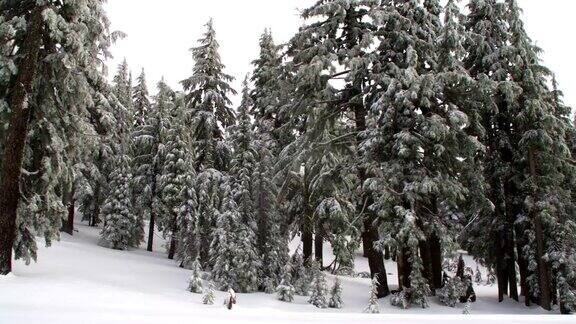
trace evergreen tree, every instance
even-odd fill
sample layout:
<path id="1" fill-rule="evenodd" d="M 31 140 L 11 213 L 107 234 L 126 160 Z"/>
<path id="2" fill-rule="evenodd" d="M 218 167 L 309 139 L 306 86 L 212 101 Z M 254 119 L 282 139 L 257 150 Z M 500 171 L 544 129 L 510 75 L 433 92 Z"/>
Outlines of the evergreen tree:
<path id="1" fill-rule="evenodd" d="M 175 93 L 164 83 L 159 83 L 158 105 L 162 105 L 167 117 L 163 123 L 161 134 L 164 143 L 159 147 L 157 159 L 159 166 L 160 174 L 157 181 L 159 197 L 158 208 L 162 211 L 158 216 L 158 228 L 169 241 L 169 258 L 173 259 L 178 251 L 178 259 L 184 267 L 188 267 L 196 258 L 198 253 L 195 232 L 197 228 L 196 221 L 196 214 L 197 202 L 192 180 L 195 174 L 190 162 L 190 152 L 184 136 L 184 130 L 186 126 L 183 122 L 184 111 L 180 95 Z"/>
<path id="2" fill-rule="evenodd" d="M 210 265 L 209 254 L 211 242 L 213 242 L 214 225 L 217 221 L 215 212 L 220 208 L 221 197 L 218 198 L 217 191 L 223 177 L 219 172 L 228 170 L 230 150 L 224 141 L 224 128 L 233 125 L 235 118 L 228 95 L 236 93 L 229 84 L 234 79 L 223 72 L 224 66 L 221 62 L 218 52 L 219 47 L 211 19 L 206 26 L 207 30 L 200 42 L 199 46 L 191 49 L 192 55 L 195 62 L 192 76 L 181 82 L 186 91 L 185 104 L 185 118 L 189 121 L 191 130 L 190 144 L 193 149 L 192 156 L 196 173 L 197 195 L 200 202 L 198 213 L 197 227 L 196 232 L 199 238 L 200 260 L 204 267 Z"/>
<path id="3" fill-rule="evenodd" d="M 314 262 L 314 264 L 311 269 L 313 278 L 311 293 L 308 303 L 312 304 L 318 308 L 327 308 L 329 304 L 328 303 L 327 296 L 328 290 L 325 275 L 321 269 L 318 263 Z"/>
<path id="4" fill-rule="evenodd" d="M 71 193 L 72 165 L 79 160 L 74 154 L 83 154 L 83 150 L 74 148 L 83 134 L 94 134 L 93 127 L 87 121 L 91 119 L 98 120 L 98 109 L 94 107 L 92 101 L 105 87 L 105 79 L 102 72 L 103 58 L 109 57 L 108 48 L 115 37 L 107 30 L 109 25 L 101 1 L 89 0 L 79 3 L 27 1 L 5 1 L 1 3 L 0 24 L 2 25 L 0 99 L 2 110 L 0 123 L 2 127 L 0 190 L 0 275 L 11 272 L 12 251 L 17 238 L 16 258 L 35 256 L 35 235 L 45 237 L 48 246 L 53 239 L 57 239 L 62 217 L 67 208 L 62 208 L 62 202 Z M 26 189 L 39 194 L 42 200 L 37 213 L 19 212 L 18 207 L 21 200 L 20 183 L 25 159 L 34 164 L 37 159 L 50 162 L 45 165 L 47 169 L 36 174 L 42 181 L 39 187 L 33 188 L 24 183 Z M 39 150 L 27 144 L 28 130 L 35 130 L 48 145 Z M 42 215 L 43 219 L 38 222 L 31 220 L 32 215 Z M 36 206 L 30 205 L 24 207 L 32 211 Z M 30 127 L 35 122 L 39 127 Z"/>
<path id="5" fill-rule="evenodd" d="M 260 263 L 254 245 L 254 236 L 248 224 L 242 222 L 238 206 L 231 195 L 235 194 L 226 181 L 221 188 L 225 195 L 220 212 L 218 212 L 218 221 L 216 225 L 216 232 L 210 248 L 210 256 L 213 261 L 212 275 L 219 289 L 224 290 L 232 289 L 239 292 L 248 293 L 257 291 L 259 286 L 259 273 Z"/>
<path id="6" fill-rule="evenodd" d="M 280 283 L 276 288 L 277 298 L 282 301 L 288 302 L 292 302 L 294 299 L 295 290 L 292 284 L 292 274 L 291 276 L 292 269 L 290 265 L 291 264 L 287 264 L 283 271 L 282 279 Z"/>
<path id="7" fill-rule="evenodd" d="M 342 308 L 343 304 L 342 297 L 342 289 L 341 282 L 339 278 L 336 278 L 336 279 L 330 293 L 331 295 L 329 302 L 329 307 L 331 308 L 335 308 L 339 309 Z"/>
<path id="8" fill-rule="evenodd" d="M 128 160 L 125 155 L 120 155 L 115 160 L 115 168 L 110 177 L 110 191 L 102 210 L 105 224 L 100 234 L 102 245 L 113 249 L 124 250 L 135 246 L 134 235 L 134 224 L 137 220 L 135 216 L 132 212 L 132 207 L 130 198 L 129 181 L 131 177 Z"/>
<path id="9" fill-rule="evenodd" d="M 132 149 L 132 170 L 133 178 L 131 181 L 131 190 L 133 206 L 137 221 L 134 225 L 134 235 L 133 239 L 134 245 L 139 245 L 142 241 L 144 237 L 144 219 L 150 219 L 151 221 L 154 216 L 152 209 L 156 188 L 156 174 L 155 157 L 157 153 L 159 133 L 157 121 L 158 116 L 157 111 L 153 111 L 148 92 L 144 69 L 137 79 L 137 83 L 133 91 L 133 120 L 131 141 Z"/>
<path id="10" fill-rule="evenodd" d="M 380 313 L 380 307 L 378 303 L 378 276 L 374 276 L 372 279 L 371 284 L 371 289 L 369 301 L 368 305 L 364 309 L 364 313 L 370 313 L 374 314 L 376 313 Z"/>
<path id="11" fill-rule="evenodd" d="M 213 305 L 215 297 L 214 286 L 212 282 L 210 282 L 208 288 L 206 289 L 204 289 L 204 293 L 202 301 L 204 305 Z"/>
<path id="12" fill-rule="evenodd" d="M 189 280 L 188 292 L 189 291 L 193 293 L 201 293 L 203 292 L 203 288 L 201 274 L 201 270 L 199 262 L 197 258 L 192 265 L 192 274 Z"/>

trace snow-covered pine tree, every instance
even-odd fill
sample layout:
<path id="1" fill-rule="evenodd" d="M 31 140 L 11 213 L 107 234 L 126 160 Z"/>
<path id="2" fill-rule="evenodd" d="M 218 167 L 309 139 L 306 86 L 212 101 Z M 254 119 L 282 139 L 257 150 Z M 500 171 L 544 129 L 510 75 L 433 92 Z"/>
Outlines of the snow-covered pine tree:
<path id="1" fill-rule="evenodd" d="M 201 268 L 198 259 L 196 259 L 192 264 L 192 273 L 190 278 L 189 279 L 188 291 L 189 291 L 193 293 L 202 293 L 203 291 L 203 287 L 201 273 Z"/>
<path id="2" fill-rule="evenodd" d="M 329 304 L 327 298 L 328 291 L 325 273 L 320 269 L 320 265 L 315 260 L 310 268 L 311 274 L 313 278 L 310 297 L 307 302 L 319 308 L 327 308 Z"/>
<path id="3" fill-rule="evenodd" d="M 290 261 L 292 276 L 293 283 L 295 290 L 295 294 L 302 296 L 308 296 L 310 292 L 311 279 L 309 275 L 307 270 L 304 265 L 304 261 L 301 254 L 297 251 L 292 257 Z"/>
<path id="4" fill-rule="evenodd" d="M 342 294 L 342 288 L 340 279 L 337 277 L 332 288 L 331 289 L 330 294 L 329 307 L 339 309 L 343 307 Z"/>
<path id="5" fill-rule="evenodd" d="M 371 281 L 371 285 L 370 296 L 368 304 L 364 309 L 364 313 L 370 313 L 374 314 L 376 313 L 380 313 L 380 307 L 378 303 L 378 275 L 377 275 L 373 277 Z"/>
<path id="6" fill-rule="evenodd" d="M 290 264 L 287 264 L 283 269 L 282 278 L 281 282 L 276 288 L 277 298 L 282 301 L 288 302 L 292 302 L 294 299 L 295 289 L 292 283 L 292 268 Z"/>
<path id="7" fill-rule="evenodd" d="M 364 132 L 366 131 L 367 107 L 363 93 L 369 83 L 371 60 L 369 49 L 373 45 L 375 27 L 373 21 L 368 15 L 378 3 L 371 1 L 356 1 L 322 0 L 302 12 L 302 16 L 309 21 L 290 42 L 288 54 L 293 58 L 291 64 L 294 70 L 294 89 L 295 105 L 291 108 L 292 119 L 307 122 L 301 128 L 305 129 L 305 136 L 307 143 L 299 143 L 298 148 L 308 149 L 315 146 L 324 149 L 323 155 L 356 161 L 360 160 L 364 163 L 349 163 L 354 167 L 339 174 L 355 175 L 352 187 L 357 191 L 352 202 L 363 215 L 360 224 L 351 224 L 359 229 L 363 227 L 362 238 L 365 254 L 370 260 L 370 270 L 372 277 L 376 273 L 386 272 L 382 254 L 374 249 L 374 244 L 378 239 L 377 216 L 369 207 L 372 203 L 373 197 L 362 185 L 369 178 L 363 152 L 358 150 L 358 144 L 363 141 Z M 336 225 L 324 220 L 317 233 L 318 237 L 317 252 L 321 252 L 322 227 Z M 386 278 L 380 281 L 379 297 L 389 295 Z M 334 235 L 336 239 L 341 239 L 343 235 L 339 233 Z M 334 126 L 342 129 L 335 131 Z M 342 85 L 334 88 L 335 84 Z"/>
<path id="8" fill-rule="evenodd" d="M 66 208 L 62 208 L 62 202 L 69 193 L 72 166 L 84 152 L 80 147 L 73 149 L 81 135 L 95 133 L 89 119 L 99 120 L 92 99 L 105 87 L 102 58 L 109 57 L 108 48 L 114 38 L 107 28 L 109 24 L 100 1 L 88 0 L 81 3 L 52 3 L 26 0 L 22 1 L 4 1 L 1 5 L 2 44 L 0 89 L 2 137 L 2 152 L 0 176 L 0 275 L 11 272 L 12 251 L 17 238 L 19 247 L 16 251 L 16 258 L 35 256 L 35 236 L 45 236 L 48 246 L 53 239 L 57 239 L 62 217 L 66 214 Z M 32 170 L 40 177 L 45 177 L 41 184 L 32 190 L 43 197 L 38 213 L 18 212 L 21 179 L 24 160 L 46 157 L 45 170 Z M 47 145 L 40 152 L 29 146 L 26 154 L 28 129 L 42 132 Z M 42 216 L 43 220 L 35 221 L 32 217 Z M 29 127 L 31 122 L 44 127 Z M 30 204 L 23 207 L 37 208 Z"/>
<path id="9" fill-rule="evenodd" d="M 457 99 L 460 92 L 466 90 L 467 76 L 455 59 L 443 54 L 437 49 L 459 43 L 454 38 L 458 31 L 442 30 L 440 20 L 440 7 L 438 1 L 392 1 L 381 4 L 372 14 L 378 27 L 379 45 L 375 52 L 377 58 L 371 77 L 374 83 L 370 91 L 372 96 L 368 130 L 365 135 L 362 147 L 372 159 L 370 165 L 372 176 L 364 185 L 378 196 L 371 208 L 380 215 L 381 226 L 380 231 L 385 234 L 382 242 L 393 247 L 397 250 L 399 281 L 400 287 L 411 288 L 407 296 L 410 301 L 423 307 L 427 306 L 426 297 L 430 292 L 430 288 L 440 288 L 442 279 L 441 262 L 442 244 L 446 244 L 453 240 L 453 229 L 443 224 L 452 224 L 452 210 L 464 202 L 466 188 L 460 177 L 469 157 L 474 156 L 480 147 L 474 137 L 465 132 L 469 124 L 465 110 Z M 459 53 L 457 48 L 446 53 Z"/>
<path id="10" fill-rule="evenodd" d="M 158 148 L 158 140 L 159 136 L 156 119 L 158 117 L 150 102 L 144 69 L 136 80 L 136 85 L 133 90 L 133 112 L 131 130 L 132 173 L 133 177 L 130 183 L 133 206 L 133 213 L 135 214 L 137 221 L 134 225 L 134 234 L 133 241 L 136 246 L 140 244 L 144 238 L 144 220 L 154 217 L 152 209 L 156 188 L 156 173 L 155 158 Z"/>
<path id="11" fill-rule="evenodd" d="M 211 282 L 210 282 L 207 289 L 206 287 L 204 290 L 204 294 L 202 300 L 203 304 L 208 305 L 213 305 L 214 303 L 215 295 L 214 288 L 214 284 Z"/>
<path id="12" fill-rule="evenodd" d="M 200 261 L 204 267 L 210 265 L 209 254 L 210 246 L 213 241 L 212 233 L 214 232 L 213 225 L 217 222 L 215 213 L 219 208 L 220 198 L 214 194 L 218 189 L 223 177 L 220 172 L 228 169 L 230 150 L 224 142 L 224 129 L 234 124 L 235 118 L 228 95 L 236 93 L 229 84 L 234 78 L 223 72 L 225 66 L 221 62 L 218 51 L 219 47 L 211 19 L 206 25 L 207 31 L 199 41 L 199 46 L 191 49 L 192 55 L 195 62 L 192 76 L 181 82 L 186 92 L 185 103 L 185 117 L 190 126 L 190 144 L 193 150 L 192 156 L 196 173 L 197 193 L 199 204 L 197 234 L 199 238 Z"/>
<path id="13" fill-rule="evenodd" d="M 476 270 L 474 275 L 474 279 L 475 283 L 479 284 L 483 282 L 483 279 L 481 271 L 478 264 L 477 265 Z"/>
<path id="14" fill-rule="evenodd" d="M 262 257 L 263 263 L 269 265 L 263 269 L 262 277 L 277 285 L 280 281 L 280 274 L 283 266 L 288 260 L 287 237 L 286 233 L 287 223 L 285 217 L 280 217 L 284 207 L 277 203 L 278 185 L 275 179 L 276 172 L 275 167 L 279 152 L 292 140 L 290 124 L 285 110 L 290 96 L 287 94 L 288 82 L 283 71 L 282 58 L 279 54 L 279 47 L 275 45 L 270 31 L 266 30 L 260 39 L 260 55 L 258 59 L 252 62 L 254 69 L 251 80 L 254 84 L 254 88 L 250 93 L 252 104 L 250 114 L 254 120 L 254 147 L 258 153 L 256 166 L 252 176 L 252 192 L 257 228 L 256 234 L 259 253 Z"/>
<path id="15" fill-rule="evenodd" d="M 238 206 L 233 197 L 235 190 L 230 187 L 230 180 L 226 180 L 222 185 L 220 189 L 224 194 L 221 210 L 217 213 L 218 219 L 213 241 L 210 247 L 210 256 L 213 266 L 212 271 L 213 279 L 217 285 L 218 289 L 225 291 L 231 288 L 238 292 L 245 293 L 249 293 L 257 291 L 260 283 L 259 276 L 259 270 L 261 265 L 254 244 L 254 235 L 252 230 L 249 225 L 242 222 Z"/>
<path id="16" fill-rule="evenodd" d="M 131 198 L 129 184 L 131 178 L 129 160 L 125 154 L 121 154 L 115 157 L 115 168 L 110 177 L 110 188 L 108 196 L 105 201 L 102 211 L 105 224 L 100 234 L 101 244 L 106 247 L 119 250 L 125 250 L 134 246 L 134 224 L 137 220 L 135 215 L 132 212 Z"/>
<path id="17" fill-rule="evenodd" d="M 160 174 L 157 181 L 158 186 L 157 190 L 160 195 L 158 202 L 159 208 L 162 212 L 158 216 L 158 228 L 169 242 L 168 256 L 171 260 L 177 256 L 183 267 L 189 267 L 198 256 L 198 247 L 196 234 L 197 224 L 196 209 L 197 205 L 196 194 L 193 184 L 195 173 L 190 160 L 190 152 L 185 133 L 183 95 L 175 93 L 162 81 L 158 86 L 157 104 L 164 106 L 158 110 L 164 110 L 166 115 L 161 131 L 162 143 L 158 151 L 157 162 L 159 166 Z"/>

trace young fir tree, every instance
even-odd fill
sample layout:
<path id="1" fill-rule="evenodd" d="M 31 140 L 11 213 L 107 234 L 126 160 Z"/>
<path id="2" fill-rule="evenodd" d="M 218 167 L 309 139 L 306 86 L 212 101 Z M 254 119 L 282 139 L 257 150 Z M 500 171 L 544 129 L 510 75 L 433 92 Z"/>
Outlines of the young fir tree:
<path id="1" fill-rule="evenodd" d="M 288 302 L 292 302 L 294 299 L 295 290 L 292 284 L 292 267 L 288 263 L 283 270 L 282 279 L 280 283 L 276 288 L 277 298 L 282 301 Z"/>
<path id="2" fill-rule="evenodd" d="M 186 92 L 186 113 L 185 117 L 189 121 L 191 131 L 190 135 L 194 168 L 197 174 L 196 182 L 198 186 L 196 190 L 200 202 L 197 225 L 197 232 L 199 239 L 200 260 L 204 267 L 209 265 L 209 252 L 214 230 L 213 226 L 216 222 L 215 213 L 219 208 L 219 202 L 218 195 L 211 194 L 218 188 L 223 177 L 220 172 L 228 169 L 230 150 L 224 142 L 224 129 L 233 124 L 235 118 L 228 95 L 236 93 L 229 84 L 234 79 L 223 72 L 224 66 L 221 61 L 218 51 L 219 47 L 213 25 L 211 19 L 206 26 L 207 30 L 203 37 L 199 40 L 200 44 L 191 50 L 195 63 L 192 76 L 181 82 Z"/>
<path id="3" fill-rule="evenodd" d="M 181 102 L 181 96 L 175 93 L 165 83 L 160 83 L 157 99 L 159 105 L 164 105 L 167 116 L 163 124 L 163 143 L 159 149 L 158 160 L 160 173 L 158 178 L 159 208 L 162 212 L 158 216 L 158 228 L 169 241 L 168 256 L 171 259 L 175 258 L 178 251 L 178 261 L 187 268 L 197 257 L 197 246 L 195 242 L 196 216 L 196 197 L 192 182 L 195 174 L 191 164 L 189 147 L 184 136 L 184 131 L 186 126 L 183 122 L 184 118 L 184 108 Z"/>
<path id="4" fill-rule="evenodd" d="M 372 278 L 370 296 L 368 304 L 364 309 L 364 313 L 370 313 L 374 314 L 376 313 L 380 313 L 380 307 L 378 303 L 378 275 Z"/>
<path id="5" fill-rule="evenodd" d="M 213 278 L 219 289 L 224 291 L 229 289 L 233 289 L 238 292 L 248 293 L 257 291 L 259 286 L 259 278 L 258 273 L 260 265 L 254 246 L 254 236 L 248 225 L 242 222 L 238 206 L 233 198 L 234 191 L 227 180 L 220 188 L 225 194 L 221 209 L 218 213 L 218 220 L 216 226 L 216 232 L 210 248 L 210 255 L 213 265 L 212 272 Z"/>
<path id="6" fill-rule="evenodd" d="M 144 220 L 149 218 L 152 223 L 154 215 L 152 209 L 156 188 L 156 175 L 155 158 L 158 146 L 158 132 L 156 120 L 157 111 L 153 110 L 149 97 L 144 69 L 141 73 L 137 79 L 137 83 L 133 90 L 133 121 L 131 139 L 132 167 L 132 173 L 133 177 L 130 183 L 134 212 L 138 221 L 134 224 L 134 245 L 139 245 L 142 241 L 144 237 Z"/>
<path id="7" fill-rule="evenodd" d="M 336 279 L 330 293 L 329 307 L 339 309 L 343 307 L 342 294 L 342 289 L 341 282 L 339 278 L 336 278 Z"/>
<path id="8" fill-rule="evenodd" d="M 323 272 L 320 268 L 320 265 L 315 261 L 311 268 L 312 276 L 313 278 L 311 292 L 308 302 L 318 308 L 327 308 L 329 304 L 327 298 L 328 291 L 325 274 Z"/>
<path id="9" fill-rule="evenodd" d="M 190 278 L 189 279 L 188 291 L 192 292 L 193 293 L 202 293 L 203 291 L 203 287 L 201 275 L 201 270 L 199 261 L 197 259 L 193 262 L 192 267 L 192 274 Z"/>
<path id="10" fill-rule="evenodd" d="M 204 293 L 202 301 L 204 305 L 213 305 L 215 297 L 214 286 L 212 282 L 210 282 L 208 288 L 206 289 L 204 289 Z"/>
<path id="11" fill-rule="evenodd" d="M 131 177 L 129 165 L 129 161 L 126 155 L 120 155 L 115 158 L 115 168 L 110 177 L 110 191 L 102 210 L 105 224 L 100 234 L 102 245 L 113 249 L 124 250 L 134 246 L 134 224 L 137 220 L 132 211 L 131 199 L 129 187 L 129 181 Z"/>
<path id="12" fill-rule="evenodd" d="M 91 118 L 98 120 L 98 109 L 92 105 L 92 99 L 105 89 L 105 79 L 102 73 L 102 58 L 109 57 L 108 48 L 114 37 L 108 32 L 108 21 L 100 1 L 89 0 L 82 3 L 49 3 L 45 1 L 2 1 L 0 19 L 2 38 L 0 96 L 2 135 L 0 173 L 0 275 L 11 273 L 12 253 L 16 238 L 23 249 L 17 250 L 15 257 L 20 258 L 24 249 L 27 256 L 35 256 L 35 244 L 29 244 L 37 235 L 45 237 L 48 244 L 58 237 L 58 231 L 65 208 L 58 207 L 70 192 L 70 167 L 77 161 L 74 155 L 85 152 L 72 149 L 80 135 L 94 133 L 86 123 Z M 40 213 L 18 213 L 20 198 L 20 182 L 23 171 L 23 162 L 27 157 L 42 158 L 48 151 L 51 156 L 46 156 L 46 161 L 58 161 L 61 165 L 46 165 L 47 169 L 37 173 L 44 179 L 40 190 L 33 190 L 43 196 Z M 30 154 L 26 154 L 28 130 L 42 130 L 29 125 L 34 122 L 43 123 L 50 134 L 44 134 L 51 144 L 39 152 L 29 145 Z M 42 221 L 36 222 L 29 219 L 33 215 L 42 215 Z M 55 173 L 51 174 L 51 167 L 55 167 Z M 43 113 L 43 121 L 37 118 Z"/>

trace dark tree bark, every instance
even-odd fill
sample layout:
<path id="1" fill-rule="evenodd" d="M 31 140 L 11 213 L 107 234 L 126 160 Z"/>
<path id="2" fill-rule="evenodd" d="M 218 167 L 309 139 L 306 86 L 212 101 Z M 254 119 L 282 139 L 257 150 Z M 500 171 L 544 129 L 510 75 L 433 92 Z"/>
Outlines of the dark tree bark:
<path id="1" fill-rule="evenodd" d="M 435 288 L 433 284 L 432 267 L 432 259 L 429 244 L 427 240 L 422 240 L 419 244 L 420 255 L 422 260 L 423 266 L 423 276 L 428 282 L 433 293 Z"/>
<path id="2" fill-rule="evenodd" d="M 456 276 L 463 280 L 465 279 L 464 274 L 465 266 L 465 264 L 462 253 L 459 257 L 456 274 Z"/>
<path id="3" fill-rule="evenodd" d="M 397 253 L 398 280 L 399 290 L 401 290 L 404 288 L 410 288 L 411 286 L 410 280 L 411 266 L 410 261 L 409 263 L 410 253 L 407 248 L 401 248 Z"/>
<path id="4" fill-rule="evenodd" d="M 76 185 L 72 184 L 71 189 L 69 196 L 67 219 L 65 228 L 65 232 L 69 234 L 69 235 L 73 235 L 74 230 L 75 208 L 75 186 Z"/>
<path id="5" fill-rule="evenodd" d="M 438 289 L 443 287 L 442 274 L 443 276 L 442 261 L 442 250 L 441 243 L 439 237 L 434 233 L 429 239 L 429 245 L 431 254 L 432 276 L 432 283 L 435 288 Z"/>
<path id="6" fill-rule="evenodd" d="M 389 246 L 385 246 L 384 251 L 384 259 L 387 260 L 391 260 L 391 255 L 390 248 Z"/>
<path id="7" fill-rule="evenodd" d="M 21 176 L 21 170 L 30 116 L 30 110 L 26 103 L 28 95 L 32 90 L 32 86 L 35 79 L 40 60 L 39 54 L 42 43 L 43 25 L 42 14 L 44 7 L 36 6 L 31 13 L 26 36 L 22 48 L 22 57 L 18 65 L 18 75 L 13 87 L 8 101 L 11 111 L 7 135 L 4 145 L 3 164 L 0 187 L 0 275 L 6 275 L 12 271 L 11 260 L 16 228 L 17 207 L 20 199 L 19 184 Z"/>
<path id="8" fill-rule="evenodd" d="M 315 234 L 314 242 L 315 248 L 314 255 L 315 253 L 315 259 L 319 264 L 321 269 L 322 267 L 323 269 L 323 243 L 324 239 L 323 238 L 322 225 L 318 223 L 317 228 Z"/>
<path id="9" fill-rule="evenodd" d="M 147 251 L 152 252 L 153 252 L 153 242 L 155 226 L 155 216 L 153 210 L 150 215 L 149 228 L 148 238 L 147 243 Z"/>
<path id="10" fill-rule="evenodd" d="M 175 255 L 177 247 L 177 243 L 175 238 L 174 235 L 171 239 L 169 248 L 168 253 L 168 259 L 173 260 L 174 260 Z"/>

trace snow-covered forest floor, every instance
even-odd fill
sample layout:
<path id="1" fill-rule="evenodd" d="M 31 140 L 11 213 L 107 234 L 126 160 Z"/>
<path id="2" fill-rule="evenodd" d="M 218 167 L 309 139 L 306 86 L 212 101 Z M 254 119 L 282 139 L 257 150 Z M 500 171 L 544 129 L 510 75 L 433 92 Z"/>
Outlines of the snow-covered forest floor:
<path id="1" fill-rule="evenodd" d="M 370 280 L 359 278 L 342 277 L 344 306 L 341 310 L 327 309 L 318 309 L 307 303 L 307 297 L 297 296 L 293 303 L 285 303 L 277 300 L 275 295 L 258 294 L 239 294 L 237 305 L 230 311 L 222 306 L 225 293 L 217 292 L 216 305 L 208 306 L 201 304 L 201 295 L 189 293 L 186 288 L 190 271 L 179 268 L 174 262 L 167 259 L 162 246 L 164 242 L 156 236 L 155 253 L 150 253 L 142 249 L 128 251 L 115 251 L 98 246 L 99 229 L 76 224 L 77 231 L 73 237 L 63 234 L 62 240 L 50 248 L 41 248 L 39 252 L 39 263 L 28 266 L 16 261 L 14 273 L 5 278 L 0 278 L 0 323 L 139 323 L 218 323 L 223 322 L 256 323 L 260 322 L 273 323 L 420 323 L 424 320 L 428 323 L 454 323 L 464 321 L 468 323 L 573 323 L 574 316 L 540 316 L 546 313 L 537 307 L 527 308 L 520 304 L 509 301 L 497 303 L 496 286 L 475 286 L 478 301 L 471 306 L 471 315 L 461 315 L 463 307 L 451 308 L 440 305 L 435 297 L 431 297 L 429 310 L 415 308 L 403 310 L 390 306 L 388 298 L 380 300 L 381 314 L 368 315 L 361 313 L 368 300 Z M 387 263 L 388 279 L 392 289 L 396 288 L 396 264 Z M 358 254 L 356 271 L 368 271 L 367 261 Z M 330 261 L 332 256 L 329 246 L 325 246 L 326 263 Z M 476 267 L 471 259 L 466 258 L 467 266 Z M 329 275 L 328 279 L 330 285 L 335 277 Z"/>

